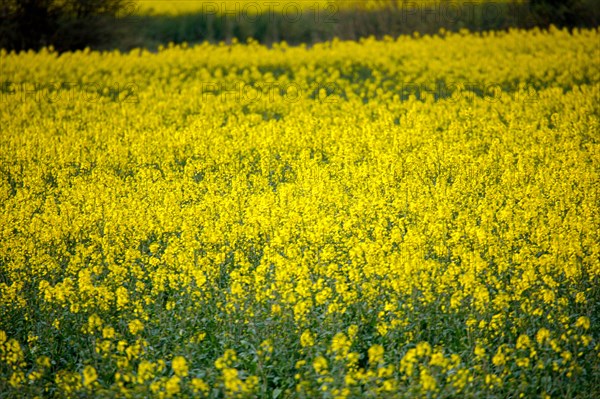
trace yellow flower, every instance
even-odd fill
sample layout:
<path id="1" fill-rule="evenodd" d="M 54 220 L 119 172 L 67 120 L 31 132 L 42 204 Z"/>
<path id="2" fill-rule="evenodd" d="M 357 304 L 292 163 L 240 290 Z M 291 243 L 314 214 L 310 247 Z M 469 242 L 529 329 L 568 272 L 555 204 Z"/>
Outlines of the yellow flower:
<path id="1" fill-rule="evenodd" d="M 117 302 L 117 307 L 118 309 L 122 309 L 129 301 L 129 294 L 126 288 L 125 288 L 121 286 L 117 288 L 116 292 Z"/>
<path id="2" fill-rule="evenodd" d="M 380 363 L 383 362 L 384 350 L 383 346 L 379 345 L 380 344 L 376 344 L 371 346 L 368 350 L 368 355 L 369 363 L 374 364 Z"/>
<path id="3" fill-rule="evenodd" d="M 428 356 L 431 354 L 432 348 L 431 350 L 431 345 L 427 342 L 423 341 L 418 343 L 415 349 L 416 349 L 417 356 L 422 357 Z"/>
<path id="4" fill-rule="evenodd" d="M 136 319 L 135 319 L 128 324 L 129 330 L 130 331 L 132 335 L 136 335 L 144 329 L 144 325 L 140 320 Z"/>
<path id="5" fill-rule="evenodd" d="M 474 354 L 478 357 L 484 357 L 486 354 L 485 348 L 482 346 L 478 344 L 477 343 L 474 350 Z"/>
<path id="6" fill-rule="evenodd" d="M 189 370 L 188 366 L 187 361 L 183 356 L 177 356 L 173 358 L 172 363 L 172 368 L 175 374 L 180 377 L 186 377 L 188 374 Z"/>
<path id="7" fill-rule="evenodd" d="M 358 326 L 353 324 L 348 327 L 348 337 L 352 340 L 355 338 L 357 334 L 359 329 Z"/>
<path id="8" fill-rule="evenodd" d="M 92 314 L 89 318 L 88 321 L 87 332 L 92 333 L 98 328 L 102 327 L 103 323 L 103 322 L 100 317 L 96 314 Z"/>
<path id="9" fill-rule="evenodd" d="M 258 376 L 250 376 L 244 381 L 242 390 L 246 394 L 255 392 L 258 387 L 260 380 Z"/>
<path id="10" fill-rule="evenodd" d="M 232 365 L 237 361 L 237 356 L 235 351 L 231 349 L 226 349 L 222 357 L 219 358 L 215 361 L 215 365 L 217 369 L 222 369 Z"/>
<path id="11" fill-rule="evenodd" d="M 495 387 L 499 387 L 502 381 L 499 377 L 493 374 L 486 374 L 485 378 L 485 382 L 488 387 L 488 388 L 492 389 Z"/>
<path id="12" fill-rule="evenodd" d="M 578 318 L 575 324 L 575 327 L 578 328 L 583 328 L 584 330 L 588 330 L 590 327 L 590 322 L 589 318 L 585 316 L 582 316 Z"/>
<path id="13" fill-rule="evenodd" d="M 47 356 L 40 356 L 40 357 L 36 359 L 36 364 L 41 367 L 44 368 L 49 368 L 51 365 L 51 359 Z"/>
<path id="14" fill-rule="evenodd" d="M 14 388 L 18 388 L 25 380 L 25 374 L 21 371 L 14 371 L 11 375 L 8 382 Z"/>
<path id="15" fill-rule="evenodd" d="M 191 385 L 194 392 L 197 393 L 202 392 L 200 393 L 206 394 L 209 392 L 210 388 L 208 384 L 201 379 L 199 378 L 193 378 L 191 381 Z"/>
<path id="16" fill-rule="evenodd" d="M 550 335 L 550 331 L 548 329 L 544 328 L 540 328 L 537 333 L 536 336 L 536 340 L 540 345 L 544 343 L 545 341 L 549 339 Z"/>
<path id="17" fill-rule="evenodd" d="M 302 347 L 310 347 L 314 345 L 314 337 L 310 331 L 309 330 L 305 330 L 302 334 L 300 340 Z"/>
<path id="18" fill-rule="evenodd" d="M 506 357 L 502 349 L 502 347 L 500 347 L 495 354 L 492 359 L 492 363 L 496 366 L 500 367 L 504 365 L 506 362 Z"/>
<path id="19" fill-rule="evenodd" d="M 529 347 L 531 343 L 531 342 L 528 336 L 524 334 L 523 334 L 519 336 L 516 343 L 516 348 L 519 349 L 525 349 Z"/>
<path id="20" fill-rule="evenodd" d="M 103 328 L 102 333 L 103 338 L 108 339 L 113 339 L 115 336 L 115 331 L 113 327 L 108 326 Z"/>
<path id="21" fill-rule="evenodd" d="M 137 377 L 138 383 L 142 384 L 146 381 L 151 380 L 155 375 L 156 366 L 153 363 L 146 360 L 143 360 L 139 363 L 138 368 Z"/>
<path id="22" fill-rule="evenodd" d="M 431 357 L 430 361 L 429 362 L 430 366 L 438 366 L 443 367 L 445 366 L 447 362 L 443 354 L 439 352 L 434 352 Z"/>
<path id="23" fill-rule="evenodd" d="M 331 346 L 331 351 L 337 354 L 335 358 L 345 358 L 349 350 L 352 343 L 346 336 L 345 334 L 340 332 L 335 335 L 332 339 Z"/>
<path id="24" fill-rule="evenodd" d="M 435 391 L 437 387 L 437 383 L 434 377 L 429 373 L 427 369 L 421 369 L 420 376 L 420 383 L 422 387 L 425 392 Z"/>
<path id="25" fill-rule="evenodd" d="M 231 367 L 226 368 L 222 369 L 223 380 L 225 388 L 227 392 L 238 392 L 243 389 L 242 382 L 238 377 L 238 370 Z"/>
<path id="26" fill-rule="evenodd" d="M 174 375 L 167 380 L 165 384 L 165 390 L 167 394 L 167 397 L 171 397 L 179 393 L 180 391 L 180 382 L 181 380 L 179 376 L 175 375 Z"/>
<path id="27" fill-rule="evenodd" d="M 96 381 L 98 377 L 96 369 L 93 367 L 88 365 L 84 367 L 83 374 L 83 383 L 85 387 L 89 387 Z"/>
<path id="28" fill-rule="evenodd" d="M 325 358 L 321 356 L 317 356 L 313 362 L 313 367 L 317 374 L 327 374 L 328 363 L 326 359 Z"/>

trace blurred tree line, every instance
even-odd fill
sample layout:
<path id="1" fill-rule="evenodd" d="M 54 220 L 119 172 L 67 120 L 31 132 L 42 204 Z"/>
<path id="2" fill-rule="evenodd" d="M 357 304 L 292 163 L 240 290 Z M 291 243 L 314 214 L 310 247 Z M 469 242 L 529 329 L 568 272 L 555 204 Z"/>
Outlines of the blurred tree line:
<path id="1" fill-rule="evenodd" d="M 308 15 L 302 20 L 292 24 L 283 15 L 251 21 L 230 16 L 204 15 L 200 13 L 187 15 L 137 15 L 135 0 L 0 0 L 0 48 L 16 51 L 39 48 L 52 45 L 58 52 L 85 48 L 102 49 L 118 48 L 124 50 L 136 47 L 154 47 L 171 42 L 231 41 L 234 37 L 241 41 L 251 38 L 267 44 L 283 40 L 291 44 L 310 43 L 337 38 L 348 40 L 372 35 L 376 36 L 410 34 L 416 31 L 425 34 L 436 34 L 441 28 L 452 31 L 464 28 L 475 31 L 507 29 L 511 27 L 530 28 L 537 26 L 544 28 L 551 24 L 561 27 L 597 27 L 600 19 L 600 0 L 531 0 L 525 3 L 496 3 L 494 7 L 503 7 L 501 14 L 486 18 L 483 12 L 474 18 L 442 19 L 427 19 L 421 14 L 408 14 L 405 9 L 400 9 L 394 0 L 389 0 L 389 8 L 373 11 L 341 11 L 336 14 L 336 23 L 319 23 Z"/>
<path id="2" fill-rule="evenodd" d="M 52 45 L 59 51 L 64 51 L 83 48 L 88 46 L 94 47 L 113 42 L 117 37 L 120 31 L 115 29 L 116 21 L 127 16 L 130 11 L 134 9 L 135 3 L 130 0 L 0 0 L 0 47 L 9 50 L 17 50 L 38 49 L 42 47 Z"/>
<path id="3" fill-rule="evenodd" d="M 538 26 L 547 26 L 551 24 L 561 27 L 569 27 L 588 26 L 593 24 L 591 19 L 598 16 L 600 6 L 600 2 L 596 0 L 530 0 L 530 9 L 536 21 Z M 599 23 L 596 19 L 595 24 Z"/>

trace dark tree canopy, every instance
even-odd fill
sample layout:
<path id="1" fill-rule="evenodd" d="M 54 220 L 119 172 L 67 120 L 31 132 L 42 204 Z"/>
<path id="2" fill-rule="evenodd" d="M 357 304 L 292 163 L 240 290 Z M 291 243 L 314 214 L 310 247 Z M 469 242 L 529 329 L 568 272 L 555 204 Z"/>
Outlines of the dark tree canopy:
<path id="1" fill-rule="evenodd" d="M 537 18 L 539 24 L 543 26 L 550 24 L 554 24 L 560 26 L 576 26 L 581 23 L 582 16 L 586 11 L 586 4 L 584 0 L 530 0 L 530 6 L 533 13 Z"/>
<path id="2" fill-rule="evenodd" d="M 111 40 L 113 33 L 110 22 L 118 17 L 126 16 L 134 8 L 134 2 L 130 0 L 0 0 L 0 48 L 11 50 L 39 49 L 44 46 L 52 45 L 59 51 L 72 50 L 101 44 Z"/>

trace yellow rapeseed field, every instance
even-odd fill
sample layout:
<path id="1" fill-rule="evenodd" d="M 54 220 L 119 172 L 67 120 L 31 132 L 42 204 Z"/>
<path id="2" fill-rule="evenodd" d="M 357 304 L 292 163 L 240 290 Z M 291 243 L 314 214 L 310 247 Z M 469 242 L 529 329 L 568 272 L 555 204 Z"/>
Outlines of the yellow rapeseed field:
<path id="1" fill-rule="evenodd" d="M 2 52 L 0 160 L 0 398 L 172 398 L 594 398 L 600 393 L 600 181 L 600 32 L 596 30 L 551 30 L 465 33 L 321 43 L 311 47 L 247 43 L 168 46 L 158 51 L 54 53 L 52 49 L 17 54 Z"/>

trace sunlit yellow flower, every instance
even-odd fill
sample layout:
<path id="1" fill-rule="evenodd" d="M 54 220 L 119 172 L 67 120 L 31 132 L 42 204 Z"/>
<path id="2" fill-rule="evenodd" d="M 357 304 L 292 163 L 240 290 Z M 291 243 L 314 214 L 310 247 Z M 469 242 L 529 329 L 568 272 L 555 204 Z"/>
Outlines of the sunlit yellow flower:
<path id="1" fill-rule="evenodd" d="M 144 329 L 144 325 L 140 320 L 136 319 L 128 323 L 129 331 L 132 333 L 130 334 L 136 335 Z"/>
<path id="2" fill-rule="evenodd" d="M 102 334 L 103 338 L 108 339 L 113 339 L 115 336 L 115 331 L 113 327 L 107 326 L 102 330 Z"/>
<path id="3" fill-rule="evenodd" d="M 496 353 L 492 358 L 492 362 L 494 365 L 499 367 L 504 365 L 505 364 L 507 359 L 506 358 L 505 354 L 502 349 L 503 348 L 499 348 Z"/>
<path id="4" fill-rule="evenodd" d="M 550 336 L 550 331 L 545 328 L 540 328 L 537 333 L 536 336 L 536 340 L 539 344 L 543 344 Z"/>
<path id="5" fill-rule="evenodd" d="M 165 384 L 165 390 L 167 394 L 168 397 L 171 397 L 179 393 L 181 388 L 180 387 L 180 382 L 181 380 L 179 376 L 175 375 L 174 375 L 167 380 Z"/>
<path id="6" fill-rule="evenodd" d="M 368 350 L 368 355 L 369 361 L 371 364 L 375 364 L 383 362 L 384 349 L 383 346 L 379 345 L 380 344 L 376 344 L 371 346 Z"/>
<path id="7" fill-rule="evenodd" d="M 589 318 L 585 316 L 582 316 L 578 318 L 575 324 L 575 327 L 585 329 L 583 330 L 588 330 L 590 327 L 590 322 Z"/>
<path id="8" fill-rule="evenodd" d="M 529 347 L 531 343 L 531 342 L 528 336 L 524 334 L 523 334 L 519 336 L 516 343 L 516 348 L 519 349 L 525 349 Z"/>
<path id="9" fill-rule="evenodd" d="M 188 375 L 189 369 L 187 361 L 183 356 L 177 356 L 173 358 L 172 363 L 172 368 L 175 374 L 180 377 L 185 377 Z"/>
<path id="10" fill-rule="evenodd" d="M 309 330 L 307 330 L 302 333 L 300 340 L 302 347 L 309 347 L 314 345 L 314 338 L 312 334 Z"/>
<path id="11" fill-rule="evenodd" d="M 199 378 L 194 378 L 191 380 L 191 384 L 192 388 L 196 393 L 201 392 L 205 394 L 209 392 L 210 388 L 208 384 L 201 379 Z"/>
<path id="12" fill-rule="evenodd" d="M 437 383 L 434 377 L 430 375 L 430 373 L 426 370 L 428 369 L 422 369 L 420 373 L 420 383 L 423 388 L 425 392 L 431 391 L 435 391 L 437 387 Z"/>
<path id="13" fill-rule="evenodd" d="M 89 387 L 96 381 L 98 377 L 96 369 L 93 367 L 88 365 L 84 367 L 83 374 L 83 382 L 84 386 Z"/>
<path id="14" fill-rule="evenodd" d="M 326 359 L 325 358 L 321 356 L 317 356 L 313 362 L 313 367 L 315 370 L 317 374 L 327 374 L 328 363 Z"/>

